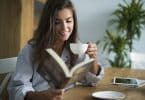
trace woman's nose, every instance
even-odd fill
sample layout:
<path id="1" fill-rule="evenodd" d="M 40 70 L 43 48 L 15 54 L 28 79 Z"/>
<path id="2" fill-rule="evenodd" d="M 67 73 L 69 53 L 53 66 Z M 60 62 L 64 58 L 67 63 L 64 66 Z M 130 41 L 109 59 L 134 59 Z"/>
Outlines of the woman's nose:
<path id="1" fill-rule="evenodd" d="M 62 28 L 63 30 L 67 30 L 67 26 L 68 27 L 66 22 L 62 23 Z"/>

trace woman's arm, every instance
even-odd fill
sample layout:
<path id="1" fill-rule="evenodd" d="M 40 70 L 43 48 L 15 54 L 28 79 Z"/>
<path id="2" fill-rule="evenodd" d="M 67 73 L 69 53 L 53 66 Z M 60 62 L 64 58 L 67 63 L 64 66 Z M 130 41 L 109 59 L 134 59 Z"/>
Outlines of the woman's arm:
<path id="1" fill-rule="evenodd" d="M 100 67 L 98 63 L 97 56 L 97 47 L 95 43 L 88 43 L 88 48 L 86 52 L 89 56 L 89 57 L 94 59 L 94 61 L 91 68 L 90 67 L 90 72 L 95 73 L 93 74 L 98 74 L 100 70 Z"/>
<path id="2" fill-rule="evenodd" d="M 13 77 L 12 78 L 8 86 L 8 88 L 9 96 L 10 100 L 24 100 L 24 97 L 28 91 L 34 91 L 33 87 L 32 86 L 31 80 L 33 75 L 33 66 L 31 60 L 30 61 L 31 47 L 28 45 L 26 45 L 19 54 L 17 59 L 16 70 Z"/>
<path id="3" fill-rule="evenodd" d="M 101 80 L 103 78 L 104 74 L 104 69 L 99 63 L 98 65 L 97 54 L 97 47 L 95 43 L 88 43 L 88 48 L 86 52 L 89 56 L 89 57 L 94 59 L 94 63 L 93 61 L 92 65 L 90 69 L 90 72 L 87 72 L 85 76 L 86 84 L 93 86 L 96 86 L 97 82 L 99 82 L 99 80 Z"/>

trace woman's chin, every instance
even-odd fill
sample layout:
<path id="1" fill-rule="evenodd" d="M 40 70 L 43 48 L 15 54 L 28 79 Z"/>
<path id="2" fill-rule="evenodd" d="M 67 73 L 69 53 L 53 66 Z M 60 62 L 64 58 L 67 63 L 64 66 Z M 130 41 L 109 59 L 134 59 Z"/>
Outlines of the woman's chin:
<path id="1" fill-rule="evenodd" d="M 62 41 L 66 41 L 70 38 L 64 38 L 66 37 L 62 38 Z"/>

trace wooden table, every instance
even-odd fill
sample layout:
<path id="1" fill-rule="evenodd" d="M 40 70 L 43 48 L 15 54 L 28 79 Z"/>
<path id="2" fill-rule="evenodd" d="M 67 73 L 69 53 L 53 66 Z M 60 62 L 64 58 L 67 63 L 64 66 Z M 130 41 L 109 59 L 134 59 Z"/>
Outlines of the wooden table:
<path id="1" fill-rule="evenodd" d="M 111 83 L 111 79 L 112 80 L 114 76 L 131 77 L 142 79 L 144 79 L 145 81 L 145 70 L 125 69 L 127 68 L 106 68 L 105 71 L 105 75 L 103 79 L 104 80 L 102 80 L 98 83 L 96 87 L 85 87 L 81 86 L 71 89 L 65 93 L 64 98 L 64 100 L 98 100 L 100 99 L 95 99 L 91 97 L 91 93 L 98 91 L 103 91 L 104 89 L 104 91 L 108 90 L 111 91 L 109 90 L 118 91 L 124 93 L 126 96 L 124 100 L 145 100 L 145 86 L 138 88 L 133 88 L 125 86 L 116 85 L 112 85 Z"/>

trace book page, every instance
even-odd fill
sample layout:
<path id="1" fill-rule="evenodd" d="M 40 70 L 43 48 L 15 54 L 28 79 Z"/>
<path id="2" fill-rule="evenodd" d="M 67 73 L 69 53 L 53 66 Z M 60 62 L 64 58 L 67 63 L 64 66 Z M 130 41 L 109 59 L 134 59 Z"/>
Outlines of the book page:
<path id="1" fill-rule="evenodd" d="M 68 84 L 75 83 L 75 82 L 85 80 L 85 76 L 88 71 L 89 71 L 91 66 L 92 66 L 92 61 L 89 61 L 89 63 L 85 63 L 87 64 L 80 66 L 82 67 L 79 67 L 74 71 L 72 76 L 68 83 Z"/>
<path id="2" fill-rule="evenodd" d="M 56 65 L 59 66 L 64 72 L 65 76 L 69 78 L 70 76 L 71 78 L 71 75 L 68 67 L 64 62 L 60 56 L 58 56 L 58 55 L 54 50 L 49 48 L 50 49 L 46 49 L 46 50 L 48 53 L 51 58 L 52 56 L 53 61 L 58 64 Z"/>
<path id="3" fill-rule="evenodd" d="M 91 63 L 95 60 L 93 59 L 89 59 L 84 61 L 83 61 L 77 64 L 71 69 L 70 73 L 71 77 L 74 73 L 76 71 L 82 67 L 86 66 L 90 66 L 90 62 Z"/>
<path id="4" fill-rule="evenodd" d="M 49 54 L 46 60 L 45 58 L 45 62 L 44 60 L 43 63 L 40 64 L 38 68 L 38 72 L 42 75 L 45 80 L 50 81 L 46 79 L 48 76 L 53 79 L 52 80 L 52 81 L 56 88 L 63 88 L 69 79 L 69 78 L 66 77 L 63 70 L 61 68 L 59 64 L 57 63 L 56 62 Z"/>

